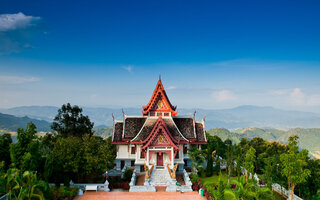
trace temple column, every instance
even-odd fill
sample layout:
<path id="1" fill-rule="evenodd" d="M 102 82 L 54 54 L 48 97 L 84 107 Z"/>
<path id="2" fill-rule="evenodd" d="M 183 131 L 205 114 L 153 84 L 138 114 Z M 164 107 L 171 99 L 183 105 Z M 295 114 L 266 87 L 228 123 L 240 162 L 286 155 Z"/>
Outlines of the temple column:
<path id="1" fill-rule="evenodd" d="M 149 148 L 147 148 L 147 165 L 149 168 L 149 160 L 150 162 L 149 157 Z"/>
<path id="2" fill-rule="evenodd" d="M 171 159 L 172 157 L 171 164 L 171 168 L 173 168 L 174 164 L 174 159 L 175 159 L 173 151 L 173 146 L 171 149 Z"/>

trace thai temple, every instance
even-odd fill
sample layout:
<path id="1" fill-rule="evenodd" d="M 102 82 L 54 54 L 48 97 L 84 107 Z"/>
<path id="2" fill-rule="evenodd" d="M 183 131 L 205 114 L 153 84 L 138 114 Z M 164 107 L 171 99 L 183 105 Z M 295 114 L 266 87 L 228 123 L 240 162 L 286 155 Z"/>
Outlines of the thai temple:
<path id="1" fill-rule="evenodd" d="M 205 132 L 205 126 L 204 119 L 199 122 L 195 120 L 195 113 L 190 116 L 179 116 L 176 106 L 173 106 L 169 100 L 159 75 L 159 79 L 149 101 L 146 106 L 142 106 L 142 114 L 139 116 L 128 116 L 123 111 L 123 119 L 119 120 L 114 119 L 113 126 L 112 143 L 117 145 L 116 170 L 121 170 L 125 167 L 134 168 L 137 174 L 145 172 L 145 165 L 157 169 L 164 169 L 168 168 L 173 169 L 175 165 L 177 172 L 181 172 L 185 169 L 191 168 L 191 161 L 188 155 L 188 149 L 195 145 L 199 148 L 207 142 Z"/>

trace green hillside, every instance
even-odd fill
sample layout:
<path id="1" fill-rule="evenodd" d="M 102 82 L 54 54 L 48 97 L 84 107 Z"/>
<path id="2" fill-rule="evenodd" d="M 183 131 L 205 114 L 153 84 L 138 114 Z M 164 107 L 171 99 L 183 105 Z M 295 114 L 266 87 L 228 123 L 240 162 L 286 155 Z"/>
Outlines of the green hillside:
<path id="1" fill-rule="evenodd" d="M 287 131 L 276 129 L 265 129 L 257 128 L 253 127 L 253 128 L 238 129 L 232 132 L 226 129 L 219 128 L 211 129 L 207 131 L 210 135 L 216 135 L 224 140 L 228 138 L 232 140 L 235 143 L 237 143 L 244 137 L 248 138 L 249 140 L 255 137 L 260 137 L 266 140 L 273 141 L 277 141 L 284 144 L 287 143 L 289 137 L 295 135 L 299 136 L 299 144 L 300 148 L 303 148 L 309 150 L 311 154 L 315 157 L 320 159 L 320 128 L 315 128 L 305 129 L 299 128 L 291 129 Z"/>
<path id="2" fill-rule="evenodd" d="M 28 117 L 17 117 L 12 115 L 4 114 L 0 113 L 0 129 L 4 129 L 8 131 L 17 131 L 18 128 L 25 128 L 28 122 L 29 123 L 31 121 L 36 125 L 37 129 L 37 131 L 42 131 L 46 132 L 50 131 L 50 129 L 51 123 L 47 122 L 48 121 L 42 120 L 32 119 Z"/>

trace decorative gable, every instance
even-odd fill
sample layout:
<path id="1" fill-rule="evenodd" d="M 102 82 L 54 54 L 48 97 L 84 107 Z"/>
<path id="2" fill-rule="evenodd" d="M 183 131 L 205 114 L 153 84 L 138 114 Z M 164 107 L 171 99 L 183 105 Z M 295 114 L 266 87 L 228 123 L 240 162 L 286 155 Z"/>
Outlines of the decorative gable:
<path id="1" fill-rule="evenodd" d="M 152 141 L 150 146 L 166 146 L 170 145 L 170 143 L 166 137 L 161 133 L 156 137 L 154 137 L 156 138 Z"/>
<path id="2" fill-rule="evenodd" d="M 177 107 L 172 106 L 167 96 L 161 81 L 160 77 L 159 75 L 159 80 L 153 93 L 151 98 L 149 102 L 146 106 L 143 106 L 143 110 L 142 113 L 145 117 L 147 115 L 156 116 L 156 113 L 165 113 L 169 114 L 169 112 L 171 116 L 176 116 L 177 114 L 177 112 L 175 112 L 176 108 Z"/>
<path id="3" fill-rule="evenodd" d="M 161 117 L 159 117 L 156 124 L 150 134 L 142 143 L 143 144 L 142 149 L 144 149 L 150 146 L 171 146 L 176 150 L 180 149 L 176 146 L 176 143 L 178 143 L 172 136 Z"/>

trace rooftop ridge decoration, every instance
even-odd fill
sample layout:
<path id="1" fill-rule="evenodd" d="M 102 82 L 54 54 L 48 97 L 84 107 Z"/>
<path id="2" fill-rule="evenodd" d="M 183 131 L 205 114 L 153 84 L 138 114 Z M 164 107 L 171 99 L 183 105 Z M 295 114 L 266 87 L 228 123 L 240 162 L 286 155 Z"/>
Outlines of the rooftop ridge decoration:
<path id="1" fill-rule="evenodd" d="M 152 95 L 147 105 L 146 106 L 142 106 L 143 110 L 142 113 L 144 116 L 150 114 L 148 113 L 152 111 L 155 112 L 166 112 L 171 113 L 171 116 L 176 116 L 177 114 L 176 110 L 176 106 L 173 106 L 169 100 L 169 99 L 162 84 L 160 75 L 159 74 L 159 79 Z"/>

